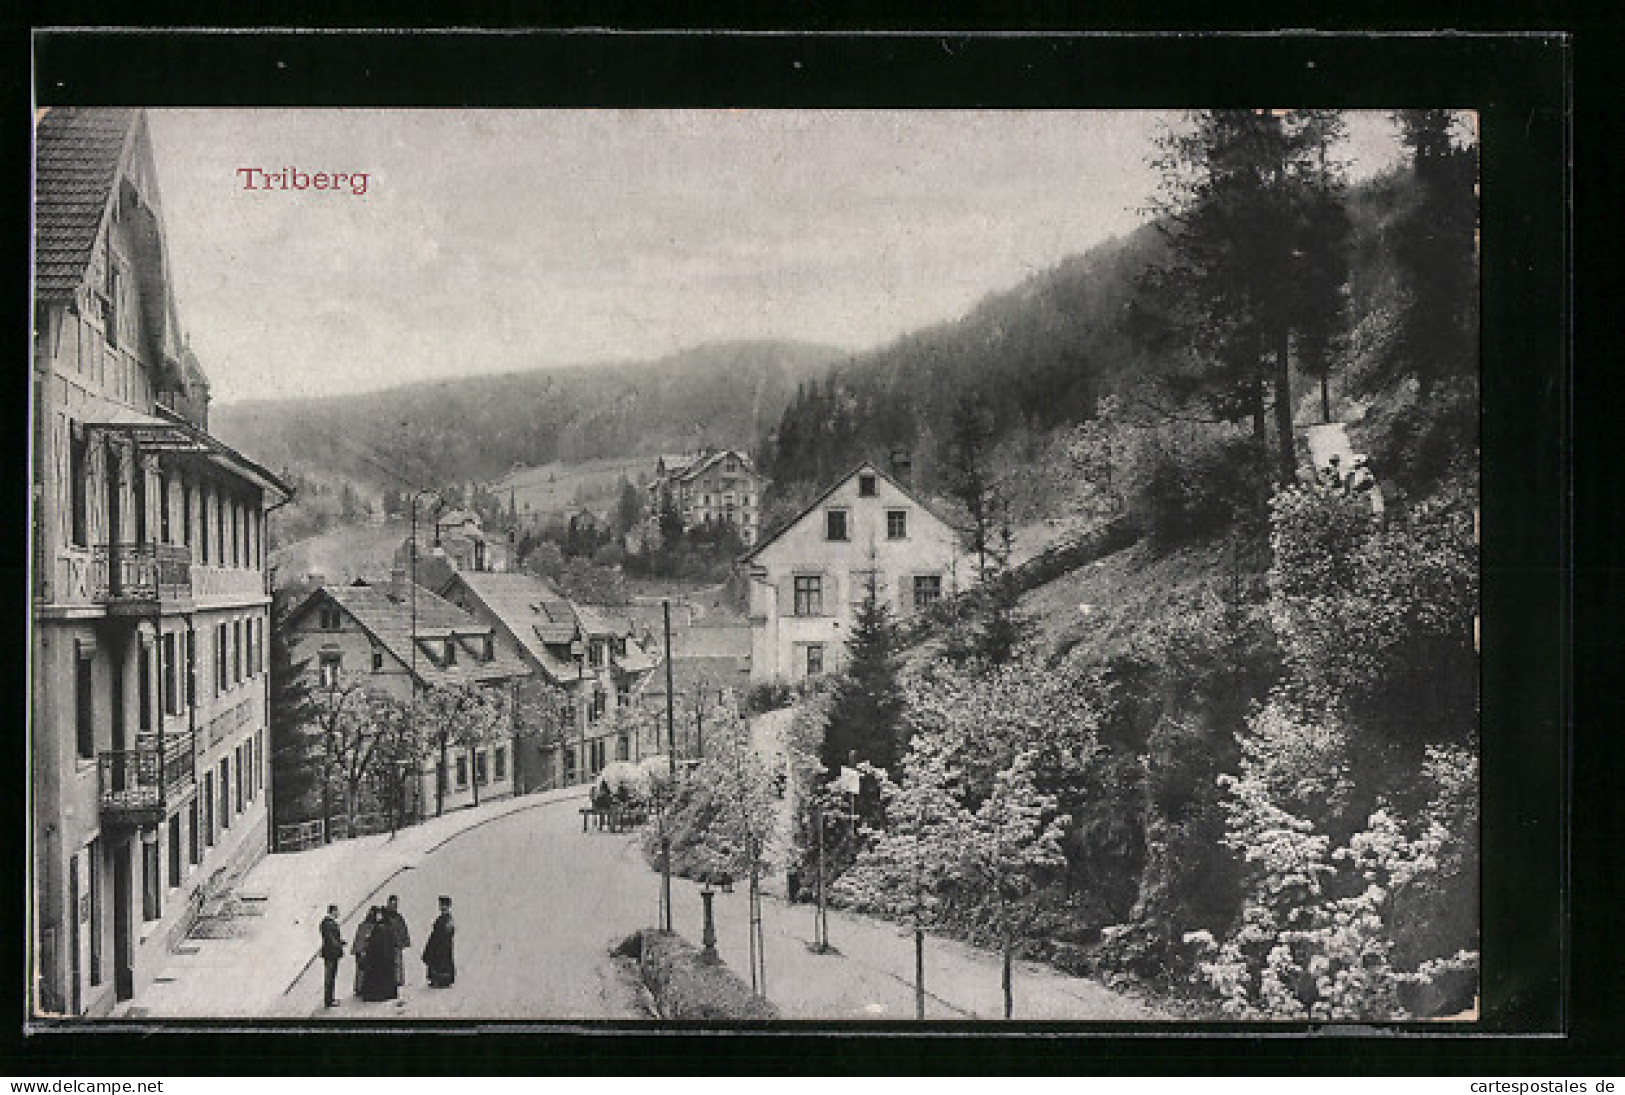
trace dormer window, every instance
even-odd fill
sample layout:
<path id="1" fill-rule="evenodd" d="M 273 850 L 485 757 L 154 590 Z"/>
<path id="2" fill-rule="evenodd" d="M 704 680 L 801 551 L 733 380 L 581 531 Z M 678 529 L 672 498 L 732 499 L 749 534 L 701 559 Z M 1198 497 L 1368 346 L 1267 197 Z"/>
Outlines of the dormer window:
<path id="1" fill-rule="evenodd" d="M 456 665 L 456 642 L 455 638 L 449 637 L 444 640 L 442 645 L 443 655 L 443 665 L 446 667 L 452 667 Z"/>
<path id="2" fill-rule="evenodd" d="M 482 660 L 489 662 L 494 657 L 493 638 L 489 635 L 483 636 L 482 647 Z"/>
<path id="3" fill-rule="evenodd" d="M 861 473 L 858 480 L 860 497 L 877 497 L 877 476 L 872 473 Z"/>

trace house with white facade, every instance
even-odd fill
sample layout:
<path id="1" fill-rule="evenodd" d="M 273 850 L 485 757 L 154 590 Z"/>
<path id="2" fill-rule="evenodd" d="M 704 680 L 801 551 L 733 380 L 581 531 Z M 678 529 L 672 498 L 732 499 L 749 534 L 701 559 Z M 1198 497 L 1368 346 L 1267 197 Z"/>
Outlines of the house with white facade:
<path id="1" fill-rule="evenodd" d="M 29 703 L 26 743 L 29 768 L 30 1006 L 35 1016 L 106 1016 L 152 982 L 212 896 L 267 851 L 268 772 L 266 645 L 269 633 L 266 515 L 291 496 L 278 477 L 208 433 L 209 386 L 182 328 L 147 117 L 132 109 L 52 108 L 35 115 L 34 339 L 32 345 Z"/>
<path id="2" fill-rule="evenodd" d="M 856 613 L 871 591 L 902 619 L 974 582 L 974 567 L 962 549 L 959 532 L 873 463 L 865 462 L 835 483 L 793 520 L 741 557 L 750 581 L 751 678 L 754 683 L 801 680 L 839 669 Z"/>

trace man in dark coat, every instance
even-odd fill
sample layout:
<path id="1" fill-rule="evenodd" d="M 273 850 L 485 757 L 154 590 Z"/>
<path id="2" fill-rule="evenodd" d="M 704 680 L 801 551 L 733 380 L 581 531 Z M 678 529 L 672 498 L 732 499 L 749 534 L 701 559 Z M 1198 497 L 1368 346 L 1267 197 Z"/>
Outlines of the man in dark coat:
<path id="1" fill-rule="evenodd" d="M 384 923 L 392 935 L 395 952 L 394 962 L 396 982 L 397 986 L 405 986 L 405 969 L 404 952 L 411 944 L 409 929 L 404 917 L 400 912 L 398 895 L 390 895 L 384 913 Z"/>
<path id="2" fill-rule="evenodd" d="M 451 913 L 451 897 L 441 896 L 439 900 L 440 913 L 434 923 L 421 957 L 427 968 L 427 978 L 429 986 L 439 988 L 452 986 L 455 979 L 455 967 L 453 941 L 455 929 Z"/>
<path id="3" fill-rule="evenodd" d="M 338 906 L 330 905 L 320 925 L 322 941 L 320 953 L 324 963 L 324 1007 L 338 1006 L 335 996 L 336 979 L 339 962 L 344 953 L 344 944 L 338 917 Z"/>

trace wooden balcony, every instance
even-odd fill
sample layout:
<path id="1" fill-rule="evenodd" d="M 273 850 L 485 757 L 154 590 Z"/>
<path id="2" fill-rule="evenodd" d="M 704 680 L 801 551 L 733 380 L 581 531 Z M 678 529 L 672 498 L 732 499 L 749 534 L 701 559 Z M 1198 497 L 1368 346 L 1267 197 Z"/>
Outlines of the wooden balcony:
<path id="1" fill-rule="evenodd" d="M 110 825 L 145 826 L 161 823 L 172 805 L 191 793 L 195 782 L 195 734 L 188 732 L 168 735 L 142 734 L 135 749 L 102 751 L 99 755 L 99 803 L 103 823 Z"/>
<path id="2" fill-rule="evenodd" d="M 191 550 L 183 545 L 144 543 L 97 545 L 92 551 L 91 577 L 93 598 L 111 605 L 126 604 L 150 605 L 162 602 L 192 599 Z"/>

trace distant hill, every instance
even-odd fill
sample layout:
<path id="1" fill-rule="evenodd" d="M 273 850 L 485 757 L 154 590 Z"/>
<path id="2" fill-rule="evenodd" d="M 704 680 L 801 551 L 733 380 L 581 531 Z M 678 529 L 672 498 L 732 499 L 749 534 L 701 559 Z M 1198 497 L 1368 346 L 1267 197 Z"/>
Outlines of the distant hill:
<path id="1" fill-rule="evenodd" d="M 704 345 L 650 362 L 563 367 L 424 383 L 356 395 L 223 404 L 211 409 L 211 432 L 273 469 L 290 468 L 325 477 L 341 477 L 378 490 L 402 487 L 401 479 L 426 485 L 493 480 L 515 468 L 682 451 L 704 444 L 746 447 L 776 422 L 802 381 L 824 375 L 845 353 L 832 347 L 785 341 L 742 341 Z"/>

